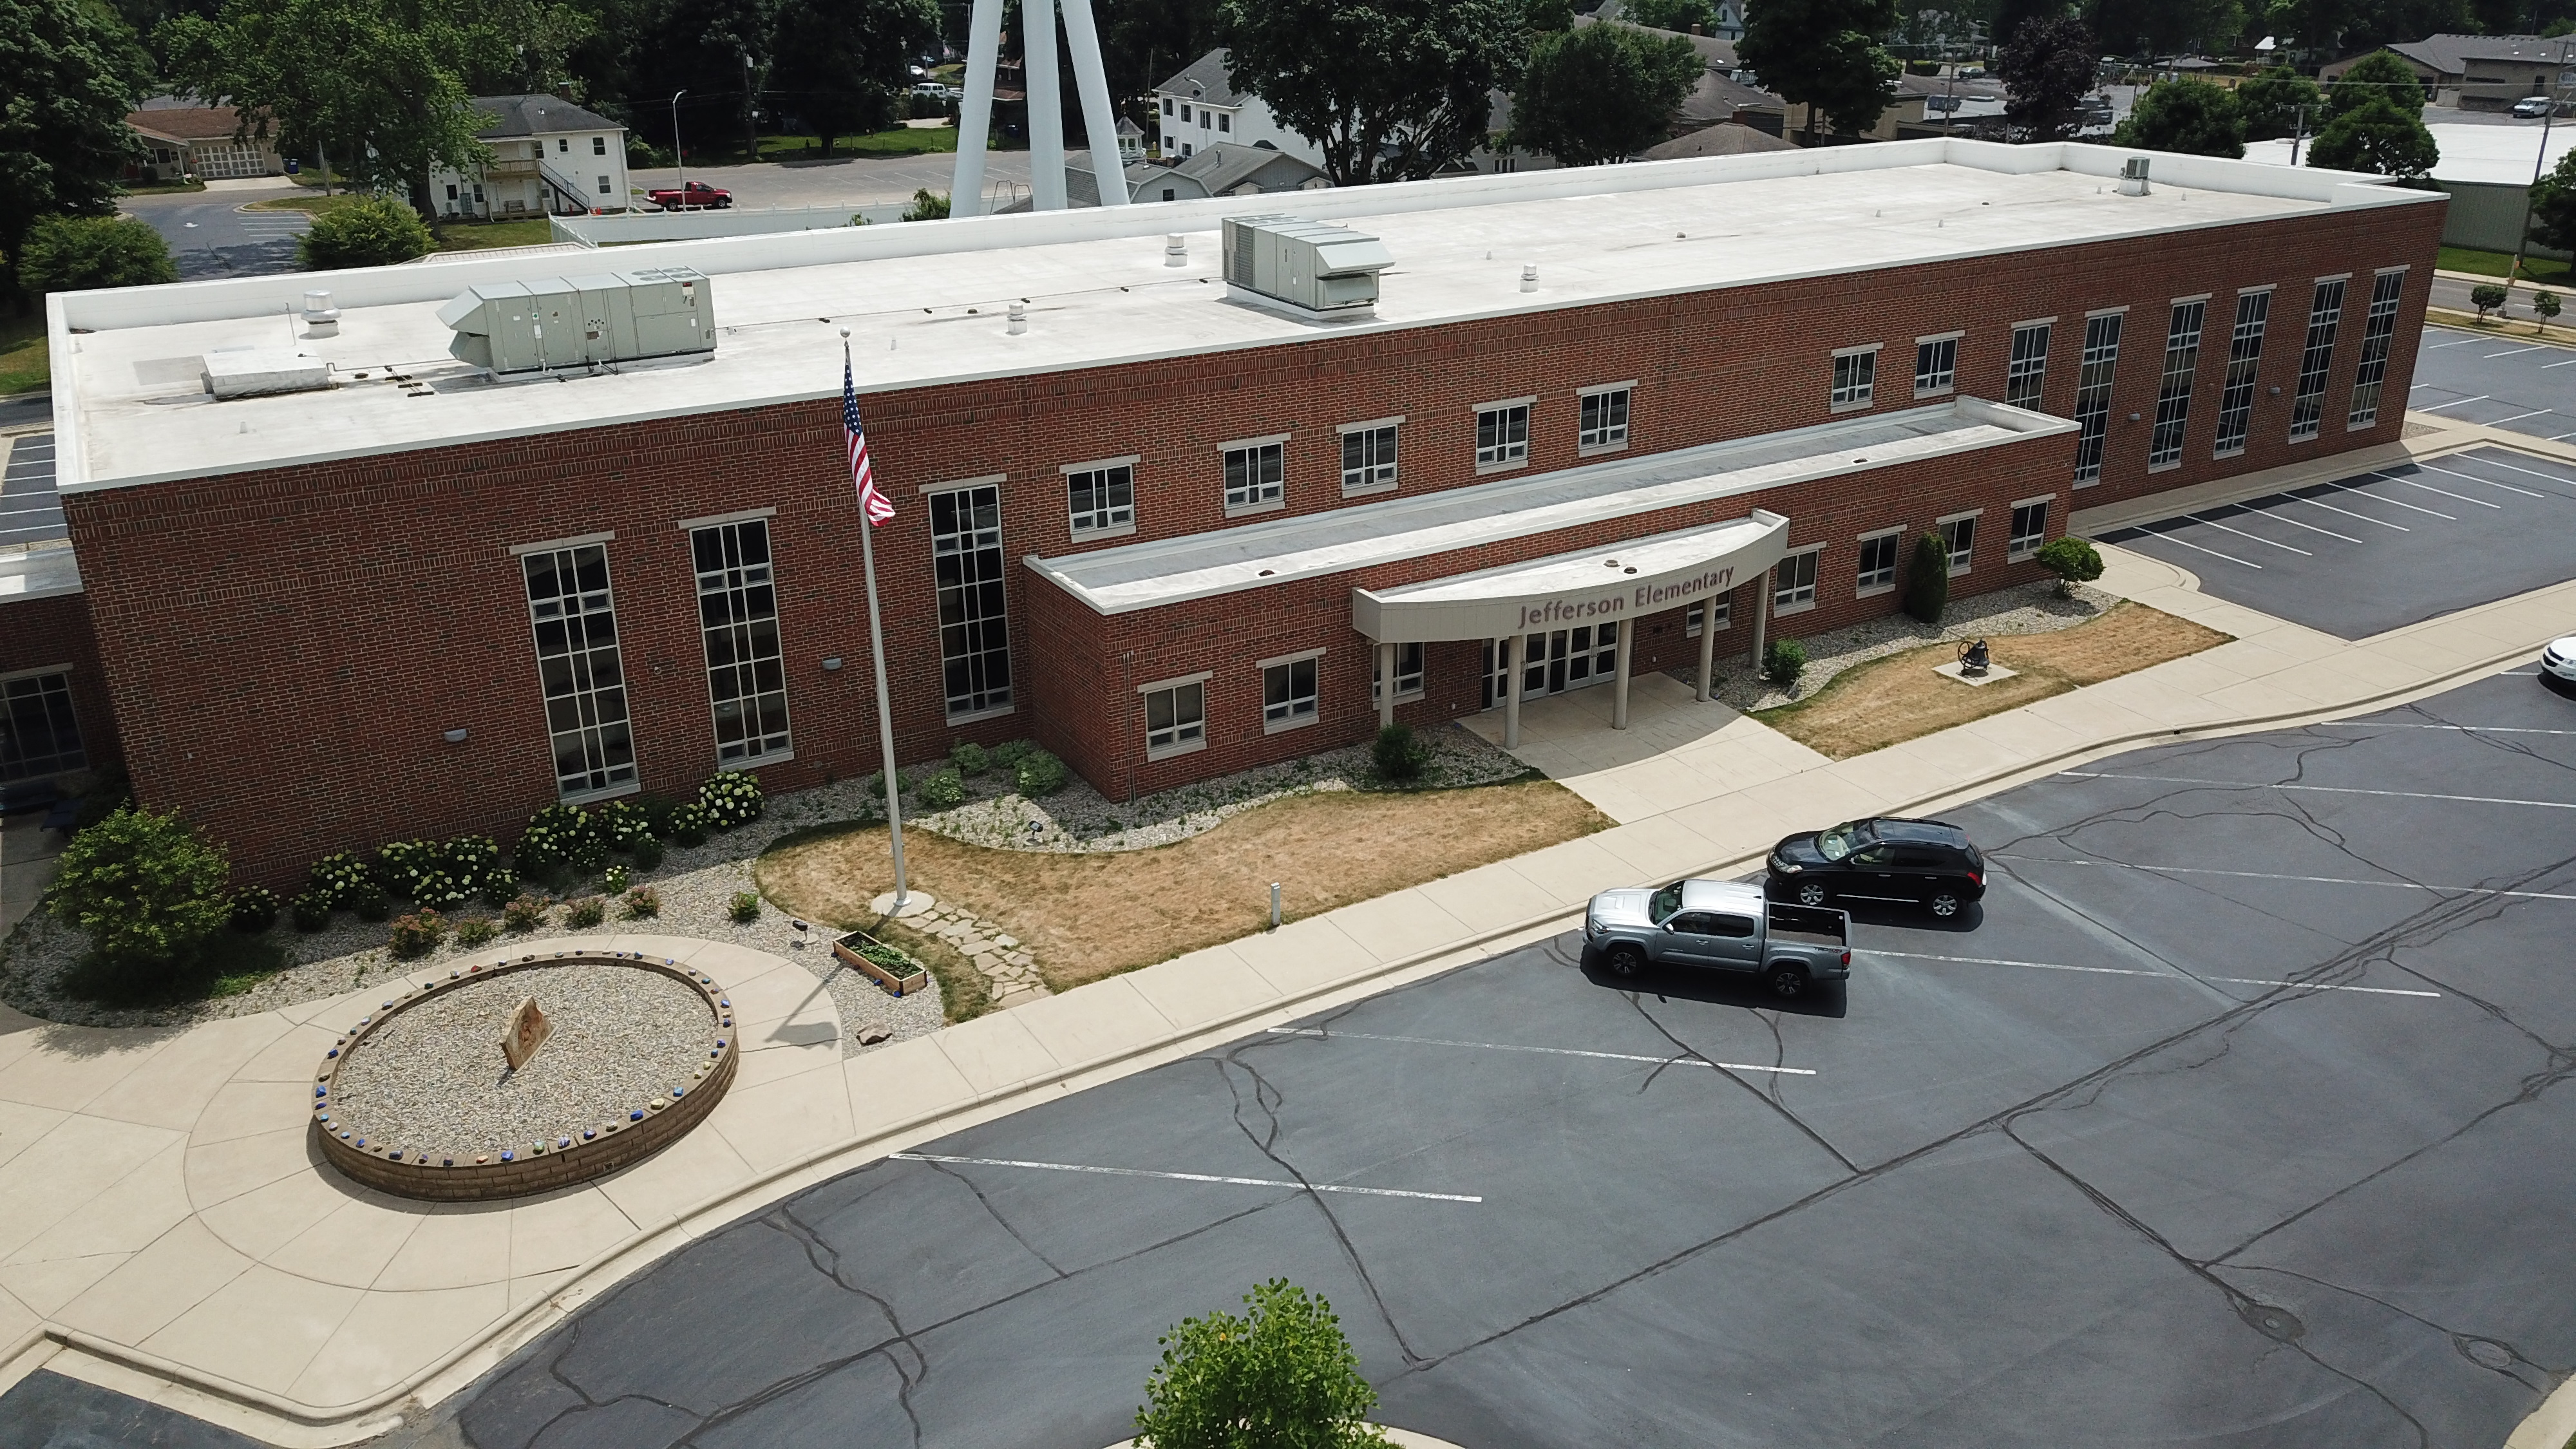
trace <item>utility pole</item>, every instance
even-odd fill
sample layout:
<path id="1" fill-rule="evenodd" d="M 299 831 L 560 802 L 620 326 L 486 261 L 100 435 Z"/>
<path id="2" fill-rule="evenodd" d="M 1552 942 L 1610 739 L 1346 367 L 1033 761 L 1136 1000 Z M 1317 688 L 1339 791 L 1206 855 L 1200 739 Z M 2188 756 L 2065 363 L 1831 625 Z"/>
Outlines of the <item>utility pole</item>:
<path id="1" fill-rule="evenodd" d="M 2562 38 L 2558 72 L 2549 91 L 2550 104 L 2543 117 L 2544 123 L 2533 175 L 2533 185 L 2538 186 L 2547 167 L 2548 144 L 2556 106 L 2566 87 L 2570 39 Z M 2522 225 L 2518 237 L 2514 260 L 2507 279 L 2508 285 L 2521 276 L 2529 237 L 2532 208 L 2531 192 L 2526 191 Z"/>
<path id="2" fill-rule="evenodd" d="M 2294 108 L 2294 127 L 2293 146 L 2290 158 L 2290 165 L 2294 168 L 2298 166 L 2301 144 L 2304 138 L 2304 103 L 2299 103 Z"/>
<path id="3" fill-rule="evenodd" d="M 758 158 L 756 122 L 756 108 L 757 94 L 754 81 L 754 61 L 747 51 L 742 54 L 744 78 L 744 120 L 746 135 L 746 160 L 756 162 Z"/>

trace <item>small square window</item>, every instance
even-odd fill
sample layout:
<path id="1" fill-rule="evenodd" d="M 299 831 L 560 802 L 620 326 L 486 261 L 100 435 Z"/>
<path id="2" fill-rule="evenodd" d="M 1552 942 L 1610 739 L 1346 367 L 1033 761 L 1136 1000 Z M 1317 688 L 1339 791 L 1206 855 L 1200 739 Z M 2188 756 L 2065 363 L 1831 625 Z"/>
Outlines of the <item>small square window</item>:
<path id="1" fill-rule="evenodd" d="M 608 154 L 607 138 L 603 136 L 593 136 L 592 141 L 592 149 L 594 156 L 604 156 Z"/>
<path id="2" fill-rule="evenodd" d="M 603 195 L 611 195 L 612 191 L 610 178 L 603 174 L 596 179 L 599 193 Z"/>
<path id="3" fill-rule="evenodd" d="M 1970 571 L 1977 520 L 1973 516 L 1945 521 L 1938 525 L 1938 532 L 1949 551 L 1949 574 L 1955 577 Z"/>
<path id="4" fill-rule="evenodd" d="M 1204 685 L 1202 680 L 1144 692 L 1147 756 L 1153 758 L 1203 746 L 1204 742 Z"/>
<path id="5" fill-rule="evenodd" d="M 1685 611 L 1685 638 L 1695 638 L 1702 634 L 1711 605 L 1708 600 L 1689 604 Z M 1729 629 L 1731 621 L 1731 595 L 1720 595 L 1713 603 L 1716 627 L 1721 630 Z"/>
<path id="6" fill-rule="evenodd" d="M 2017 505 L 2012 509 L 2010 533 L 2008 537 L 2008 560 L 2016 561 L 2034 555 L 2045 540 L 2049 501 L 2040 501 Z"/>
<path id="7" fill-rule="evenodd" d="M 1396 644 L 1396 697 L 1400 700 L 1419 697 L 1424 689 L 1423 646 L 1420 642 Z M 1381 703 L 1383 686 L 1382 667 L 1382 651 L 1372 649 L 1372 704 Z"/>
<path id="8" fill-rule="evenodd" d="M 1860 539 L 1857 581 L 1857 593 L 1864 595 L 1893 589 L 1903 530 L 1889 530 Z"/>
<path id="9" fill-rule="evenodd" d="M 1627 441 L 1631 390 L 1625 388 L 1582 394 L 1580 402 L 1579 450 L 1604 451 L 1624 447 Z"/>
<path id="10" fill-rule="evenodd" d="M 1933 396 L 1951 392 L 1954 385 L 1957 344 L 1957 338 L 1943 338 L 1918 343 L 1914 385 L 1916 397 Z"/>
<path id="11" fill-rule="evenodd" d="M 1818 546 L 1784 557 L 1775 569 L 1773 603 L 1775 613 L 1797 612 L 1812 608 L 1815 602 L 1817 571 L 1822 549 Z"/>
<path id="12" fill-rule="evenodd" d="M 1345 494 L 1373 491 L 1393 487 L 1397 482 L 1398 425 L 1390 423 L 1374 427 L 1356 429 L 1342 433 L 1342 487 Z"/>
<path id="13" fill-rule="evenodd" d="M 1132 465 L 1121 464 L 1066 474 L 1070 528 L 1075 537 L 1121 530 L 1132 530 L 1134 521 Z"/>
<path id="14" fill-rule="evenodd" d="M 1477 411 L 1477 462 L 1478 468 L 1494 468 L 1510 466 L 1527 461 L 1529 406 L 1523 402 Z"/>
<path id="15" fill-rule="evenodd" d="M 1224 451 L 1224 506 L 1229 513 L 1282 506 L 1284 501 L 1284 449 L 1282 443 L 1270 442 Z"/>
<path id="16" fill-rule="evenodd" d="M 1264 730 L 1272 732 L 1313 722 L 1316 716 L 1318 700 L 1318 658 L 1312 656 L 1265 667 L 1264 672 Z"/>
<path id="17" fill-rule="evenodd" d="M 1833 362 L 1833 383 L 1830 399 L 1831 407 L 1838 410 L 1866 408 L 1871 404 L 1874 391 L 1875 349 L 1835 355 Z"/>

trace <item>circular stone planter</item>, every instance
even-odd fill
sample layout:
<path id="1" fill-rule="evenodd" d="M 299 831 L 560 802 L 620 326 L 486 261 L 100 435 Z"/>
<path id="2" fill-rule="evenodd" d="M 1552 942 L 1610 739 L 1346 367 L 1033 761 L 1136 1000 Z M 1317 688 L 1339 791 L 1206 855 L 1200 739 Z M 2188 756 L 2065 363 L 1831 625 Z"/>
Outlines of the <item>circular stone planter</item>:
<path id="1" fill-rule="evenodd" d="M 734 1077 L 739 1057 L 731 1001 L 713 979 L 669 959 L 624 952 L 543 952 L 450 971 L 448 978 L 401 991 L 347 1029 L 322 1060 L 314 1085 L 312 1130 L 324 1156 L 343 1174 L 370 1187 L 412 1198 L 455 1201 L 490 1200 L 542 1192 L 597 1178 L 654 1154 L 696 1126 L 720 1100 Z M 342 1069 L 363 1060 L 371 1041 L 383 1042 L 390 1026 L 432 1002 L 461 1007 L 456 992 L 493 992 L 514 1004 L 519 994 L 501 982 L 528 972 L 558 973 L 563 968 L 649 972 L 685 987 L 705 1013 L 703 1022 L 687 1021 L 684 1038 L 656 1043 L 672 1060 L 649 1090 L 630 1086 L 621 1093 L 563 1107 L 567 1117 L 522 1141 L 467 1146 L 465 1129 L 446 1134 L 452 1141 L 404 1141 L 369 1129 L 366 1093 L 355 1093 L 347 1111 L 342 1110 Z M 489 1062 L 493 1077 L 503 1077 L 498 1032 L 455 1038 L 456 1062 Z M 559 1037 L 540 1049 L 530 1068 L 536 1070 Z"/>

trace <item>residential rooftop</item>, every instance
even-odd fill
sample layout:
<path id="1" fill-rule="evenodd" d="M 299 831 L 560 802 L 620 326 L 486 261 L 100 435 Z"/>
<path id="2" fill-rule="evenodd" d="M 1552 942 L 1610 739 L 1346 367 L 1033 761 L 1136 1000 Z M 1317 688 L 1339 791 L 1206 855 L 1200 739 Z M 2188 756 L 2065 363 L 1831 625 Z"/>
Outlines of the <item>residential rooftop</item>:
<path id="1" fill-rule="evenodd" d="M 60 485 L 67 492 L 828 398 L 840 390 L 841 328 L 850 329 L 859 389 L 872 392 L 1297 343 L 1336 333 L 1416 327 L 2361 208 L 2441 202 L 2370 176 L 2156 154 L 2150 195 L 2118 194 L 2124 150 L 2071 143 L 2014 147 L 1950 138 L 1458 178 L 1372 187 L 641 245 L 592 258 L 547 254 L 54 295 L 49 301 Z M 471 285 L 678 266 L 709 276 L 719 339 L 712 355 L 536 381 L 493 380 L 450 358 L 439 308 Z M 1222 217 L 1282 212 L 1379 236 L 1393 257 L 1373 317 L 1325 325 L 1226 300 L 1218 241 Z M 211 351 L 289 347 L 331 363 L 336 385 L 326 390 L 215 402 L 201 391 L 197 359 Z M 308 288 L 328 289 L 342 313 L 336 337 L 307 338 L 288 315 Z M 1166 234 L 1185 238 L 1187 265 L 1166 266 Z M 1005 310 L 1024 300 L 1027 332 L 1008 333 Z M 1537 291 L 1520 290 L 1523 265 L 1537 266 Z"/>

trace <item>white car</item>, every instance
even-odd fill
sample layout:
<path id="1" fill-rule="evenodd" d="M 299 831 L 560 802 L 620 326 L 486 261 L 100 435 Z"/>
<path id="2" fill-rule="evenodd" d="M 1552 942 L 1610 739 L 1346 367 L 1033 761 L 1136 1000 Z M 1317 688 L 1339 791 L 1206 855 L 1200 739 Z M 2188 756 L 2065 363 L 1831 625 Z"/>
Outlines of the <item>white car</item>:
<path id="1" fill-rule="evenodd" d="M 2543 669 L 2552 676 L 2576 684 L 2576 636 L 2567 636 L 2552 641 L 2544 650 L 2541 660 Z"/>
<path id="2" fill-rule="evenodd" d="M 2550 114 L 2553 104 L 2550 98 L 2542 96 L 2532 96 L 2518 101 L 2511 107 L 2511 114 L 2518 118 L 2540 118 Z"/>

